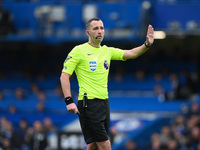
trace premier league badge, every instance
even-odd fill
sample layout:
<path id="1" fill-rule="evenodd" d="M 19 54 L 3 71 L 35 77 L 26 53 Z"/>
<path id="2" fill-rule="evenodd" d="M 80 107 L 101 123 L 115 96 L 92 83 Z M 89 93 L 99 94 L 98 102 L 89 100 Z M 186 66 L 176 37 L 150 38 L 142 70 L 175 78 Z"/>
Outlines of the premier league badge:
<path id="1" fill-rule="evenodd" d="M 106 59 L 104 62 L 104 67 L 107 71 L 109 69 L 109 65 Z"/>
<path id="2" fill-rule="evenodd" d="M 95 71 L 97 67 L 97 62 L 95 61 L 89 61 L 89 64 L 90 70 Z"/>

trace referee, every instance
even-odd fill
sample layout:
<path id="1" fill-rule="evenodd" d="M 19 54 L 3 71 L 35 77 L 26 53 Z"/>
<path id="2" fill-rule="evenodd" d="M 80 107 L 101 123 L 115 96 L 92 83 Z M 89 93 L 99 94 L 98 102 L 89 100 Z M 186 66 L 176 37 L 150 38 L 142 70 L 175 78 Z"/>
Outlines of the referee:
<path id="1" fill-rule="evenodd" d="M 108 79 L 109 68 L 111 60 L 119 60 L 124 61 L 128 59 L 133 59 L 139 56 L 148 50 L 154 41 L 154 36 L 153 38 L 154 31 L 153 27 L 149 24 L 147 32 L 146 40 L 143 45 L 137 47 L 130 50 L 123 50 L 116 48 L 104 46 L 101 46 L 101 43 L 104 37 L 105 32 L 103 22 L 98 18 L 94 18 L 89 20 L 86 24 L 86 33 L 89 39 L 88 42 L 74 47 L 68 55 L 65 61 L 60 79 L 63 92 L 64 93 L 67 110 L 72 113 L 79 114 L 79 119 L 83 134 L 85 140 L 87 144 L 87 150 L 111 150 L 110 142 L 108 139 L 108 132 L 110 120 L 110 110 L 109 106 L 107 85 Z M 78 107 L 74 103 L 72 98 L 70 86 L 70 77 L 75 70 L 78 81 L 79 86 Z"/>

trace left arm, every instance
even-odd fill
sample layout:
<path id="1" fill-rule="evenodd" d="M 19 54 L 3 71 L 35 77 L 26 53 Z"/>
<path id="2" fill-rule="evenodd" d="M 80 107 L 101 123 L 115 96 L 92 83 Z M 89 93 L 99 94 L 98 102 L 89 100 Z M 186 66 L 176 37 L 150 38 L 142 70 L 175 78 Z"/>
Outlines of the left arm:
<path id="1" fill-rule="evenodd" d="M 128 50 L 124 53 L 123 58 L 124 60 L 137 58 L 139 56 L 146 52 L 148 50 L 148 46 L 149 47 L 153 44 L 154 40 L 154 30 L 152 26 L 150 24 L 148 27 L 146 39 L 146 42 L 147 48 L 144 43 L 143 45 L 137 47 L 130 50 Z"/>

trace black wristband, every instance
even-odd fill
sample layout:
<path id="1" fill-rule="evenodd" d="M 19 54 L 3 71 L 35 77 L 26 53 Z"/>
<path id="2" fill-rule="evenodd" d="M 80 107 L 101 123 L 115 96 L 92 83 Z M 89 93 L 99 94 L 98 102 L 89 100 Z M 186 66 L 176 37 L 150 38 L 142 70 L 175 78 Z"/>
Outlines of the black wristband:
<path id="1" fill-rule="evenodd" d="M 146 48 L 150 48 L 151 47 L 147 45 L 145 40 L 144 44 Z"/>
<path id="2" fill-rule="evenodd" d="M 66 97 L 65 100 L 66 105 L 68 105 L 72 103 L 73 103 L 73 98 L 69 96 L 70 97 Z"/>

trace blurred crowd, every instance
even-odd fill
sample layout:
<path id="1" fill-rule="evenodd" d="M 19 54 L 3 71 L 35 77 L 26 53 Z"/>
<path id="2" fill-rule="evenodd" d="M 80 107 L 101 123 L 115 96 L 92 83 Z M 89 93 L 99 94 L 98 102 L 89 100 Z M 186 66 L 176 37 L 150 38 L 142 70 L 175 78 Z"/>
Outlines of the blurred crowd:
<path id="1" fill-rule="evenodd" d="M 139 145 L 136 141 L 132 140 L 127 141 L 124 146 L 125 150 L 200 150 L 200 106 L 197 102 L 193 102 L 187 111 L 184 112 L 174 116 L 174 117 L 168 125 L 164 125 L 161 129 L 160 132 L 155 132 L 150 136 L 149 143 L 143 143 L 143 145 Z"/>
<path id="2" fill-rule="evenodd" d="M 6 96 L 5 92 L 2 90 L 0 90 L 0 102 L 5 102 L 9 101 L 9 106 L 1 107 L 0 108 L 0 112 L 11 114 L 24 113 L 33 113 L 38 114 L 53 113 L 54 111 L 46 108 L 45 104 L 47 101 L 47 94 L 45 90 L 43 90 L 39 89 L 38 84 L 37 86 L 34 82 L 31 86 L 31 90 L 24 89 L 20 87 L 18 87 L 14 90 L 10 90 L 8 95 L 12 95 L 11 96 L 10 98 Z M 63 99 L 63 94 L 60 85 L 58 85 L 55 89 L 51 91 L 52 95 L 56 95 L 58 98 Z M 27 108 L 23 107 L 18 108 L 16 105 L 17 102 L 30 102 L 30 104 L 37 104 L 29 108 L 29 111 Z M 35 103 L 31 103 L 32 100 Z M 33 97 L 32 98 L 32 99 L 29 98 Z M 57 98 L 56 100 L 58 100 Z"/>
<path id="3" fill-rule="evenodd" d="M 47 117 L 42 121 L 36 120 L 31 124 L 29 124 L 27 120 L 22 118 L 19 122 L 17 126 L 14 126 L 12 122 L 10 121 L 5 117 L 1 117 L 0 120 L 0 150 L 47 150 L 48 148 L 48 144 L 47 135 L 57 130 L 51 119 Z"/>
<path id="4" fill-rule="evenodd" d="M 160 132 L 153 133 L 151 137 L 151 141 L 150 146 L 151 144 L 151 150 L 200 150 L 200 107 L 198 103 L 194 102 L 189 108 L 189 110 L 181 114 L 176 115 L 174 120 L 172 121 L 170 125 L 163 126 Z"/>

